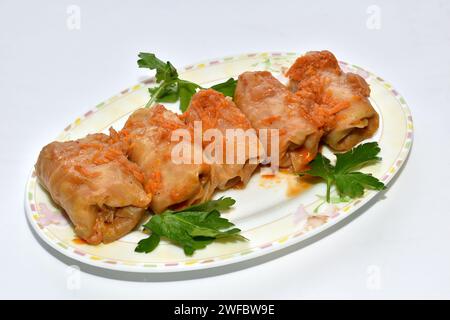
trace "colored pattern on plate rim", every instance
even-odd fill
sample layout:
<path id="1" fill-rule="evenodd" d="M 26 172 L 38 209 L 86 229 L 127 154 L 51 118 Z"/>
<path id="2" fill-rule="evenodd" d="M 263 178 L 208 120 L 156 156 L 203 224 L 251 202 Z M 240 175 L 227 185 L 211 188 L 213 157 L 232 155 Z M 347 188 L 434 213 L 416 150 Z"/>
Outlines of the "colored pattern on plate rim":
<path id="1" fill-rule="evenodd" d="M 37 192 L 40 187 L 33 171 L 29 178 L 26 189 L 26 206 L 27 216 L 36 233 L 48 244 L 55 249 L 81 262 L 100 267 L 117 270 L 143 272 L 164 272 L 190 270 L 219 266 L 250 259 L 302 241 L 324 230 L 338 222 L 362 206 L 374 196 L 375 191 L 368 191 L 362 198 L 338 205 L 326 205 L 320 208 L 319 213 L 314 213 L 312 209 L 318 206 L 322 201 L 318 198 L 309 204 L 297 203 L 297 211 L 292 214 L 294 224 L 301 229 L 289 234 L 285 234 L 274 240 L 259 244 L 255 247 L 245 248 L 235 253 L 203 258 L 187 258 L 182 261 L 170 261 L 170 257 L 165 262 L 139 262 L 92 254 L 83 249 L 83 243 L 79 241 L 63 241 L 48 228 L 53 225 L 68 228 L 67 221 L 63 214 L 42 199 L 37 199 Z M 242 71 L 242 65 L 258 70 L 265 70 L 277 73 L 284 71 L 294 60 L 299 54 L 271 52 L 273 53 L 253 53 L 216 59 L 188 66 L 180 70 L 180 76 L 210 68 L 216 68 L 207 74 L 215 77 L 205 82 L 213 82 L 226 78 L 231 74 L 235 76 Z M 394 97 L 401 109 L 406 126 L 400 147 L 390 167 L 385 170 L 379 177 L 386 185 L 398 171 L 405 161 L 411 148 L 413 135 L 413 124 L 411 115 L 404 98 L 388 83 L 381 78 L 355 65 L 340 62 L 343 69 L 359 74 L 370 83 L 378 83 L 384 90 L 383 94 L 390 94 Z M 154 78 L 150 78 L 122 91 L 117 95 L 99 104 L 69 125 L 57 139 L 62 140 L 73 139 L 71 133 L 101 111 L 110 108 L 121 99 L 134 99 L 133 94 L 141 94 L 140 98 L 145 97 L 146 93 L 145 88 L 154 84 Z"/>

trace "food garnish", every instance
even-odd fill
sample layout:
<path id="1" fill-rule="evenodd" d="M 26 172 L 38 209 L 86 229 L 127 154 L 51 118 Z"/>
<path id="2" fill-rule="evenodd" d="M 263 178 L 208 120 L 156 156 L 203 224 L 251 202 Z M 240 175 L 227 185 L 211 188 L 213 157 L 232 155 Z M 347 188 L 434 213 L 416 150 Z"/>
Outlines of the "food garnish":
<path id="1" fill-rule="evenodd" d="M 172 103 L 180 100 L 180 110 L 184 113 L 187 109 L 192 96 L 196 93 L 197 89 L 204 89 L 199 85 L 190 81 L 184 80 L 179 78 L 177 70 L 169 61 L 165 62 L 157 58 L 155 54 L 142 52 L 138 55 L 140 59 L 137 61 L 139 68 L 147 68 L 151 70 L 156 70 L 155 80 L 158 85 L 148 90 L 151 96 L 150 100 L 147 102 L 146 107 L 150 107 L 156 102 L 161 102 Z M 231 78 L 224 82 L 214 85 L 211 88 L 222 93 L 226 96 L 233 97 L 237 82 L 237 80 Z"/>
<path id="2" fill-rule="evenodd" d="M 218 239 L 235 240 L 248 240 L 238 233 L 242 230 L 233 227 L 235 225 L 225 218 L 220 217 L 220 211 L 228 210 L 236 201 L 229 197 L 223 197 L 217 200 L 213 200 L 178 211 L 167 210 L 161 214 L 153 216 L 143 227 L 152 233 L 148 238 L 141 240 L 135 250 L 137 252 L 141 252 L 148 253 L 154 250 L 160 242 L 161 237 L 165 237 L 183 248 L 186 255 L 191 256 L 196 250 L 205 248 L 209 244 Z"/>
<path id="3" fill-rule="evenodd" d="M 335 185 L 338 193 L 341 198 L 349 197 L 354 198 L 361 197 L 364 193 L 364 189 L 381 190 L 385 189 L 385 185 L 370 174 L 355 171 L 366 165 L 381 160 L 378 156 L 380 149 L 377 142 L 370 142 L 358 146 L 344 153 L 340 153 L 336 154 L 336 162 L 333 167 L 330 160 L 319 153 L 314 160 L 309 165 L 310 169 L 302 173 L 307 175 L 323 178 L 327 185 L 326 200 L 329 204 L 331 200 L 330 192 L 332 185 Z"/>

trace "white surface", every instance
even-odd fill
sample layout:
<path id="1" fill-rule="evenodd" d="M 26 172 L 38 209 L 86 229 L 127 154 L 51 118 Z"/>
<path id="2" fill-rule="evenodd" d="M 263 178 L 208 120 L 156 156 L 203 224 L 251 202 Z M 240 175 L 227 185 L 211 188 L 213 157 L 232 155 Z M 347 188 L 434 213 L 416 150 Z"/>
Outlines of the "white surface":
<path id="1" fill-rule="evenodd" d="M 450 211 L 448 203 L 450 172 L 449 130 L 448 126 L 450 91 L 450 2 L 444 0 L 415 3 L 407 1 L 352 1 L 343 2 L 305 1 L 221 1 L 213 8 L 201 1 L 138 1 L 134 2 L 104 1 L 4 1 L 0 1 L 0 87 L 2 116 L 0 120 L 0 185 L 1 205 L 0 242 L 3 246 L 0 271 L 0 298 L 199 298 L 450 298 Z M 48 253 L 35 239 L 26 223 L 23 205 L 24 183 L 40 148 L 55 137 L 68 123 L 97 103 L 134 83 L 146 73 L 136 68 L 136 54 L 140 51 L 153 51 L 180 66 L 204 59 L 251 51 L 302 51 L 327 48 L 342 60 L 352 62 L 374 72 L 392 83 L 408 101 L 415 123 L 415 140 L 410 158 L 399 178 L 391 185 L 384 198 L 365 210 L 359 217 L 330 235 L 304 248 L 269 262 L 240 271 L 193 280 L 148 282 L 111 279 L 83 272 L 77 277 L 66 264 Z M 67 29 L 67 7 L 75 3 L 81 10 L 81 30 Z M 381 29 L 367 29 L 368 7 L 375 4 L 381 13 Z"/>

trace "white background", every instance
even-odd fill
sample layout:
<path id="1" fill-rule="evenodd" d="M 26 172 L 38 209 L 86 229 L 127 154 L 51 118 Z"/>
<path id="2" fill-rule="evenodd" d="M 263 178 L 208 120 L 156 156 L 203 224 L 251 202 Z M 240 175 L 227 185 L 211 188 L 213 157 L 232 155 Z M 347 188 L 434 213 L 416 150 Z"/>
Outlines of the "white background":
<path id="1" fill-rule="evenodd" d="M 449 119 L 450 111 L 450 1 L 351 1 L 186 1 L 10 1 L 0 0 L 0 205 L 0 298 L 119 298 L 178 299 L 321 298 L 450 298 Z M 41 147 L 50 141 L 69 123 L 99 102 L 134 84 L 146 73 L 135 66 L 138 51 L 152 51 L 180 66 L 205 59 L 256 51 L 303 51 L 329 48 L 340 59 L 362 66 L 390 82 L 406 99 L 412 111 L 415 127 L 413 150 L 404 170 L 381 199 L 351 222 L 323 239 L 302 249 L 266 263 L 232 273 L 191 280 L 148 282 L 112 279 L 81 272 L 79 289 L 68 284 L 68 266 L 47 252 L 34 238 L 25 220 L 23 197 L 26 179 Z M 81 13 L 80 31 L 67 28 L 67 7 L 72 4 L 79 6 Z M 371 4 L 380 14 L 380 29 L 367 28 Z"/>

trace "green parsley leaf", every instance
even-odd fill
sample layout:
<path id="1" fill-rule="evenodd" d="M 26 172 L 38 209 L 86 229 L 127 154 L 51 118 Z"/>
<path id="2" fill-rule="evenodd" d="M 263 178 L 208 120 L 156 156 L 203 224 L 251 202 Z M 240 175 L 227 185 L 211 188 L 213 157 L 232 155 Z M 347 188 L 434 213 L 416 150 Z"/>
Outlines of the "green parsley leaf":
<path id="1" fill-rule="evenodd" d="M 169 61 L 165 62 L 159 59 L 152 53 L 146 53 L 142 52 L 138 55 L 140 59 L 137 61 L 139 68 L 147 68 L 151 70 L 156 70 L 155 78 L 158 85 L 149 89 L 151 99 L 147 102 L 146 107 L 150 107 L 156 102 L 162 102 L 173 103 L 180 100 L 180 110 L 184 113 L 187 109 L 191 99 L 198 89 L 203 89 L 200 85 L 186 80 L 179 79 L 178 73 L 176 69 Z M 237 82 L 237 80 L 231 78 L 224 82 L 211 87 L 213 89 L 224 94 L 224 95 L 233 97 Z"/>
<path id="2" fill-rule="evenodd" d="M 336 155 L 337 160 L 336 161 L 335 169 L 337 173 L 343 173 L 352 171 L 356 170 L 369 163 L 381 160 L 382 159 L 377 156 L 381 150 L 379 147 L 377 142 L 370 142 L 358 146 L 345 153 L 337 154 Z"/>
<path id="3" fill-rule="evenodd" d="M 351 172 L 344 174 L 336 174 L 335 181 L 338 192 L 341 196 L 347 196 L 351 198 L 355 198 L 360 197 L 364 194 L 364 189 L 382 190 L 385 188 L 384 184 L 370 174 L 366 174 L 359 172 Z"/>
<path id="4" fill-rule="evenodd" d="M 231 78 L 226 81 L 222 83 L 221 83 L 211 86 L 211 89 L 213 89 L 219 92 L 220 92 L 226 96 L 232 97 L 233 98 L 237 84 L 237 80 L 233 79 L 235 78 Z"/>
<path id="5" fill-rule="evenodd" d="M 164 63 L 164 62 L 159 59 L 152 53 L 145 53 L 141 52 L 138 56 L 140 58 L 138 61 L 138 66 L 141 68 L 147 68 L 152 70 L 156 70 L 156 82 L 174 80 L 178 78 L 178 73 L 174 66 L 168 61 Z"/>
<path id="6" fill-rule="evenodd" d="M 334 183 L 340 198 L 354 198 L 361 197 L 364 193 L 365 189 L 381 190 L 385 189 L 385 185 L 376 178 L 369 174 L 354 171 L 372 162 L 382 160 L 378 156 L 380 149 L 377 142 L 372 142 L 360 145 L 345 153 L 336 154 L 336 166 L 331 165 L 330 160 L 320 154 L 310 163 L 310 169 L 300 175 L 307 174 L 313 176 L 319 177 L 325 180 L 327 184 L 326 201 L 330 203 L 331 199 L 330 194 L 331 187 Z"/>
<path id="7" fill-rule="evenodd" d="M 160 241 L 160 237 L 158 234 L 154 233 L 147 238 L 140 241 L 135 249 L 136 252 L 141 252 L 148 253 L 154 250 L 158 245 Z"/>
<path id="8" fill-rule="evenodd" d="M 330 201 L 331 186 L 334 180 L 334 167 L 330 164 L 330 160 L 322 155 L 323 154 L 318 154 L 313 161 L 309 164 L 310 170 L 305 173 L 312 176 L 320 177 L 326 181 L 327 187 L 326 196 L 327 202 L 331 202 Z"/>
<path id="9" fill-rule="evenodd" d="M 209 201 L 199 205 L 192 206 L 180 211 L 174 211 L 168 210 L 161 214 L 153 216 L 143 227 L 153 232 L 149 238 L 140 241 L 134 251 L 147 253 L 154 250 L 158 244 L 160 237 L 165 237 L 178 245 L 182 246 L 186 255 L 191 255 L 197 250 L 202 249 L 217 239 L 234 240 L 246 240 L 243 236 L 238 233 L 242 230 L 233 227 L 235 225 L 228 220 L 220 216 L 220 211 L 229 209 L 236 201 L 230 198 L 219 198 L 221 199 Z"/>
<path id="10" fill-rule="evenodd" d="M 197 88 L 201 89 L 202 88 L 198 85 L 194 83 L 188 81 L 182 80 L 178 80 L 179 95 L 180 101 L 180 109 L 183 113 L 184 112 L 186 111 L 189 105 L 190 101 L 192 97 L 196 92 Z"/>
<path id="11" fill-rule="evenodd" d="M 326 180 L 329 176 L 333 174 L 334 169 L 330 162 L 330 160 L 322 155 L 323 154 L 318 154 L 310 164 L 310 168 L 307 172 L 307 174 L 314 176 L 320 177 Z"/>
<path id="12" fill-rule="evenodd" d="M 179 97 L 178 88 L 177 84 L 173 82 L 171 83 L 167 83 L 163 86 L 153 88 L 149 88 L 149 91 L 152 97 L 153 95 L 157 101 L 160 102 L 166 102 L 170 103 L 175 102 L 177 101 Z"/>
<path id="13" fill-rule="evenodd" d="M 235 200 L 229 197 L 222 197 L 217 200 L 211 200 L 207 202 L 197 205 L 195 205 L 180 211 L 180 212 L 184 212 L 188 211 L 193 212 L 209 212 L 215 210 L 220 211 L 224 211 L 230 209 L 236 202 Z"/>

